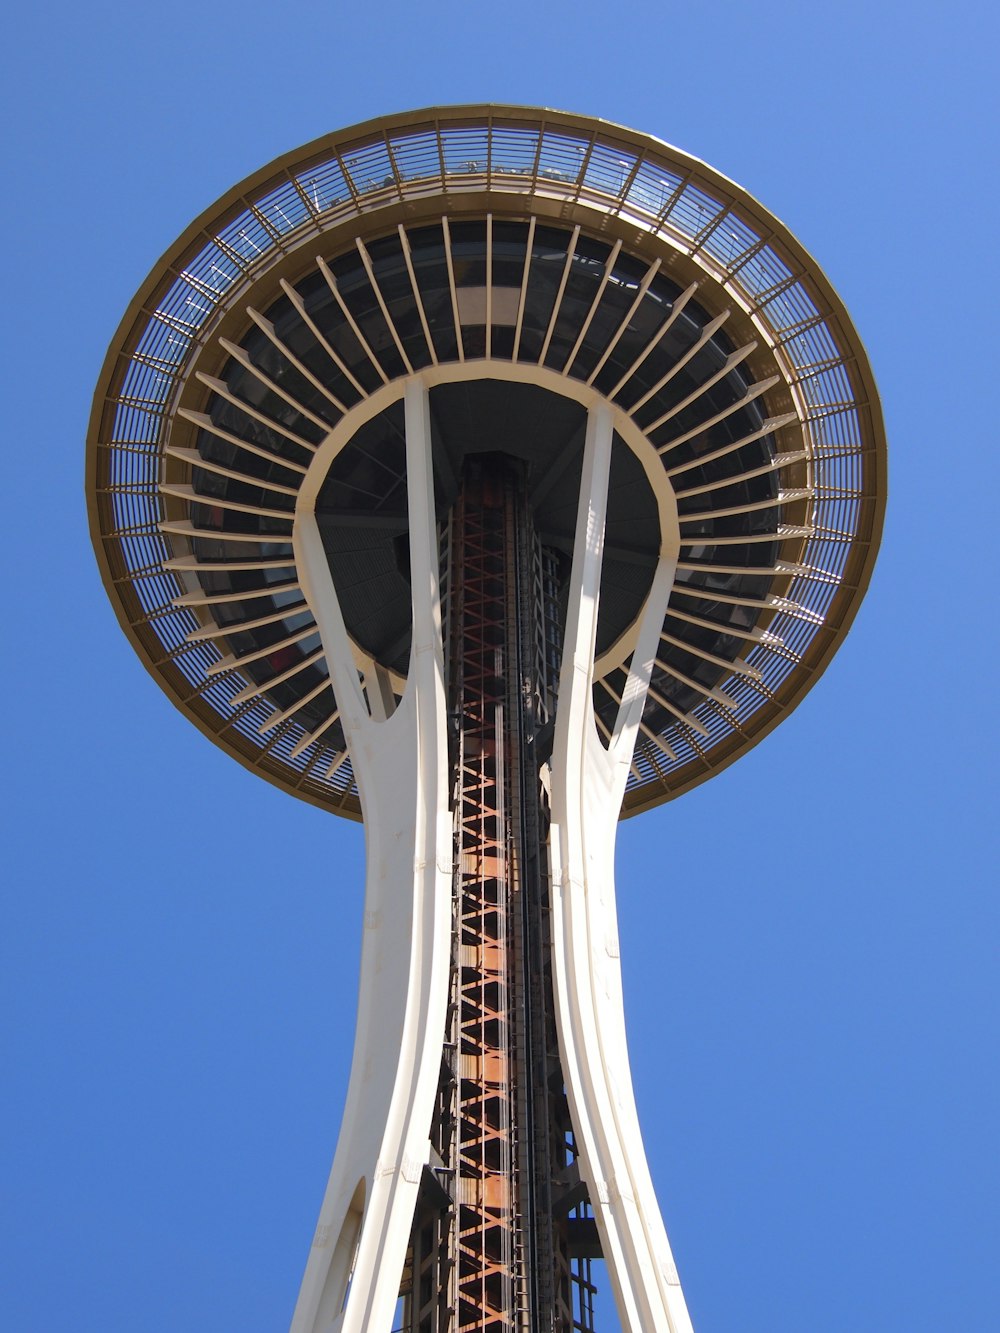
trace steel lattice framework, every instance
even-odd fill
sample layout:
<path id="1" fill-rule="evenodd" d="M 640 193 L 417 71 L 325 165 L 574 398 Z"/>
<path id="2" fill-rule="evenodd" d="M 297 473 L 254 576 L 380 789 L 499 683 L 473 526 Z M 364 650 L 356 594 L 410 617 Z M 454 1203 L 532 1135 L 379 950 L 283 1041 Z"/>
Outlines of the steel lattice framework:
<path id="1" fill-rule="evenodd" d="M 152 271 L 120 326 L 101 375 L 88 440 L 87 486 L 93 537 L 113 605 L 142 659 L 183 713 L 242 763 L 298 797 L 366 823 L 369 857 L 356 1053 L 341 1137 L 293 1329 L 389 1330 L 397 1300 L 411 1332 L 593 1328 L 591 1260 L 604 1256 L 624 1328 L 681 1332 L 690 1326 L 642 1153 L 624 1038 L 613 885 L 614 825 L 709 778 L 764 736 L 811 687 L 845 634 L 872 572 L 885 502 L 885 445 L 874 382 L 856 332 L 821 271 L 780 223 L 735 184 L 660 141 L 598 120 L 525 108 L 480 105 L 397 115 L 330 135 L 269 165 L 200 217 Z"/>

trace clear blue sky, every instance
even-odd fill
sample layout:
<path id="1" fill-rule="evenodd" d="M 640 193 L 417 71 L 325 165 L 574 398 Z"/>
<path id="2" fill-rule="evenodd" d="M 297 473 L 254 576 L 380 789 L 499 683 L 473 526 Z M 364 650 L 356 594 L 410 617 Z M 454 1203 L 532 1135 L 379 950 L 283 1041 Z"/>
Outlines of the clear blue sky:
<path id="1" fill-rule="evenodd" d="M 295 802 L 241 769 L 174 712 L 121 636 L 91 556 L 83 502 L 83 442 L 94 382 L 121 314 L 154 261 L 200 210 L 269 159 L 326 131 L 391 110 L 455 101 L 524 101 L 596 114 L 660 135 L 738 180 L 784 220 L 819 260 L 851 310 L 881 385 L 891 449 L 891 494 L 882 554 L 857 624 L 820 685 L 764 745 L 704 788 L 621 828 L 619 854 L 622 948 L 639 1115 L 697 1333 L 991 1333 L 998 1325 L 996 749 L 996 351 L 996 51 L 1000 34 L 992 5 L 715 3 L 467 3 L 124 5 L 23 8 L 6 26 L 5 376 L 6 748 L 2 994 L 0 1328 L 26 1333 L 270 1333 L 287 1328 L 335 1140 L 352 1038 L 363 851 L 360 830 Z"/>

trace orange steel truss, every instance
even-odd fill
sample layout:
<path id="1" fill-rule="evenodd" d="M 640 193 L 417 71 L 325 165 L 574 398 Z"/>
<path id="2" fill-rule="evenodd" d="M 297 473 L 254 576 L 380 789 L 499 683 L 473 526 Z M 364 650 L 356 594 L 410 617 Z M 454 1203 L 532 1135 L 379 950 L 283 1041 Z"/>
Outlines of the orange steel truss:
<path id="1" fill-rule="evenodd" d="M 457 517 L 462 588 L 457 642 L 460 726 L 460 764 L 458 826 L 459 963 L 458 1270 L 458 1330 L 499 1332 L 516 1327 L 512 1313 L 523 1303 L 515 1294 L 521 1276 L 515 1220 L 517 1208 L 512 1106 L 511 960 L 509 942 L 510 853 L 505 778 L 507 597 L 506 505 L 503 484 L 484 474 L 468 483 Z"/>
<path id="2" fill-rule="evenodd" d="M 552 686 L 559 657 L 554 569 L 534 538 L 515 468 L 486 456 L 470 465 L 445 538 L 455 805 L 454 946 L 450 1006 L 431 1141 L 433 1161 L 421 1189 L 401 1291 L 405 1333 L 586 1333 L 594 1327 L 590 1264 L 596 1254 L 592 1218 L 574 1166 L 575 1150 L 557 1051 L 548 960 L 546 822 L 537 740 L 551 713 Z"/>

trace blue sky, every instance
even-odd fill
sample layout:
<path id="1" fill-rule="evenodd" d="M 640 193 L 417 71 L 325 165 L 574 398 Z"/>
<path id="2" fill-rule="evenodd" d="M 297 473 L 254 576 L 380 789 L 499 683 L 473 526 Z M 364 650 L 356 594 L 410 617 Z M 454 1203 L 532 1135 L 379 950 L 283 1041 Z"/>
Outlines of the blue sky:
<path id="1" fill-rule="evenodd" d="M 290 799 L 238 767 L 174 712 L 121 636 L 91 556 L 83 502 L 83 445 L 93 386 L 118 320 L 149 267 L 198 212 L 269 159 L 326 131 L 395 109 L 470 100 L 538 103 L 602 116 L 657 134 L 733 177 L 787 223 L 825 268 L 865 340 L 881 390 L 891 450 L 889 515 L 870 594 L 842 651 L 794 716 L 743 761 L 691 795 L 621 827 L 619 889 L 631 1052 L 652 1170 L 698 1333 L 988 1333 L 998 1310 L 995 725 L 995 495 L 996 18 L 992 7 L 885 4 L 569 4 L 289 5 L 178 2 L 169 7 L 41 5 L 10 20 L 4 87 L 8 193 L 4 208 L 8 574 L 5 722 L 9 768 L 0 996 L 5 1090 L 0 1102 L 0 1327 L 24 1333 L 266 1333 L 287 1327 L 335 1141 L 352 1037 L 363 856 L 360 830 Z"/>

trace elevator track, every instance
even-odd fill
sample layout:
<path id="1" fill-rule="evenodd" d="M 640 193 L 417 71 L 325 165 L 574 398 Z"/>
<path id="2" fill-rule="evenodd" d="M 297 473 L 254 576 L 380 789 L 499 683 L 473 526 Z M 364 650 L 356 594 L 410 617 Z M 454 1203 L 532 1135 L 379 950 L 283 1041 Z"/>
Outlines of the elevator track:
<path id="1" fill-rule="evenodd" d="M 591 1260 L 599 1251 L 586 1197 L 580 1185 L 557 1048 L 549 958 L 547 807 L 542 771 L 550 741 L 560 647 L 557 556 L 540 545 L 534 533 L 518 465 L 506 458 L 485 454 L 469 460 L 446 538 L 448 675 L 453 734 L 455 832 L 454 947 L 448 1024 L 431 1138 L 432 1162 L 425 1171 L 401 1293 L 404 1333 L 590 1333 L 594 1329 Z"/>

